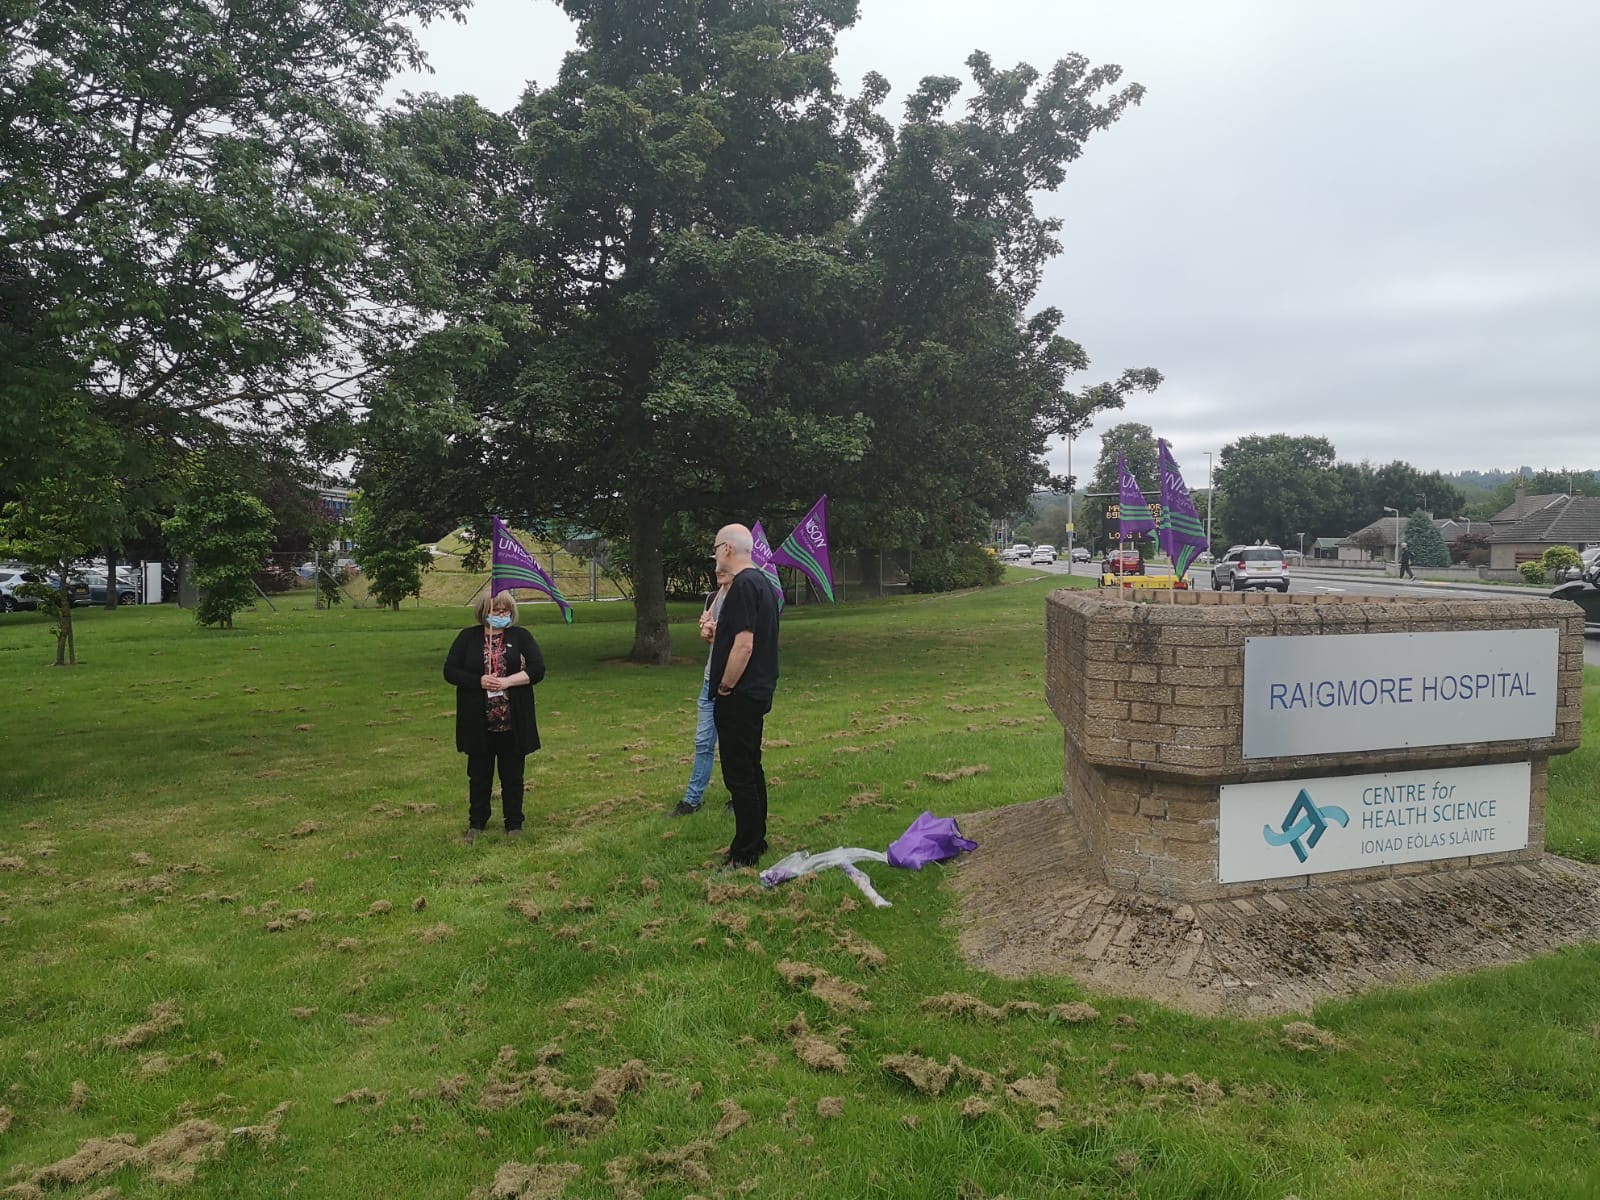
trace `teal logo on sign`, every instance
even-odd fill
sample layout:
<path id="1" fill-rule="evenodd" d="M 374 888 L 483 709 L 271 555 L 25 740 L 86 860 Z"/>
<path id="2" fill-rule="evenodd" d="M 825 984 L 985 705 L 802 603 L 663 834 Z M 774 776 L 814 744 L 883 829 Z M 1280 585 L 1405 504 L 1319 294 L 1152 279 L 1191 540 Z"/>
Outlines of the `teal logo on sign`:
<path id="1" fill-rule="evenodd" d="M 1341 807 L 1330 805 L 1321 809 L 1315 804 L 1307 791 L 1302 787 L 1278 831 L 1269 825 L 1263 826 L 1263 835 L 1268 844 L 1275 846 L 1289 845 L 1300 863 L 1306 863 L 1309 849 L 1314 849 L 1332 822 L 1343 828 L 1349 823 L 1349 816 Z"/>

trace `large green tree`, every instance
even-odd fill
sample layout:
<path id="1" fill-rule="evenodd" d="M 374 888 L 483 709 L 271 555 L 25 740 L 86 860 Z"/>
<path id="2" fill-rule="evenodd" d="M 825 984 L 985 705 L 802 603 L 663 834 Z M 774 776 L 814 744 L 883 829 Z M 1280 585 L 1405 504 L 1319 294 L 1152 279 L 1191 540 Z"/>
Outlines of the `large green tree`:
<path id="1" fill-rule="evenodd" d="M 1423 472 L 1406 462 L 1396 460 L 1377 467 L 1367 461 L 1356 463 L 1338 462 L 1333 466 L 1339 487 L 1329 489 L 1330 506 L 1323 515 L 1323 523 L 1314 531 L 1316 536 L 1341 536 L 1368 524 L 1388 507 L 1407 512 L 1423 509 L 1442 517 L 1457 517 L 1465 511 L 1466 502 L 1463 492 L 1437 471 Z"/>
<path id="2" fill-rule="evenodd" d="M 367 120 L 382 86 L 398 68 L 419 64 L 414 23 L 461 9 L 465 0 L 278 0 L 270 5 L 221 0 L 15 0 L 0 7 L 0 425 L 0 472 L 17 487 L 74 470 L 72 447 L 103 432 L 155 454 L 231 438 L 246 429 L 314 436 L 328 409 L 364 371 L 392 316 L 383 257 L 370 254 L 376 145 Z"/>
<path id="3" fill-rule="evenodd" d="M 1299 533 L 1312 537 L 1338 519 L 1343 506 L 1342 481 L 1334 470 L 1334 446 L 1325 437 L 1274 435 L 1248 435 L 1221 447 L 1215 479 L 1215 520 L 1224 537 L 1235 544 L 1264 540 L 1287 547 L 1299 547 Z"/>
<path id="4" fill-rule="evenodd" d="M 409 262 L 420 306 L 438 302 L 441 325 L 397 357 L 374 396 L 363 458 L 422 479 L 431 511 L 470 516 L 494 509 L 536 528 L 541 520 L 596 530 L 628 544 L 637 614 L 633 658 L 668 661 L 662 533 L 686 516 L 704 527 L 762 516 L 779 536 L 820 490 L 834 495 L 836 528 L 879 543 L 971 531 L 981 514 L 1014 508 L 1047 475 L 1040 453 L 1049 435 L 1080 430 L 1092 414 L 1158 377 L 1143 371 L 1075 392 L 1064 381 L 1088 362 L 1082 350 L 1056 332 L 1060 313 L 1027 311 L 1057 225 L 1033 214 L 1032 195 L 1055 186 L 1087 137 L 1140 97 L 1137 87 L 1106 95 L 1119 73 L 1069 58 L 1043 77 L 1029 68 L 997 73 L 981 55 L 969 60 L 975 92 L 963 117 L 947 117 L 957 80 L 924 80 L 897 130 L 876 112 L 888 85 L 870 74 L 860 98 L 842 96 L 833 72 L 834 36 L 856 19 L 856 0 L 721 1 L 563 0 L 579 39 L 554 86 L 530 88 L 514 112 L 498 118 L 468 100 L 421 99 L 386 130 L 407 158 L 394 169 L 426 197 L 392 219 L 423 223 L 434 235 L 404 237 L 432 251 Z"/>
<path id="5" fill-rule="evenodd" d="M 1155 499 L 1160 481 L 1156 437 L 1151 426 L 1138 422 L 1124 422 L 1110 428 L 1101 435 L 1101 447 L 1088 488 L 1088 496 L 1078 520 L 1084 528 L 1080 539 L 1085 544 L 1097 543 L 1103 548 L 1117 540 L 1119 530 L 1107 527 L 1104 514 L 1108 507 L 1117 504 L 1119 495 L 1119 456 L 1125 459 L 1129 470 L 1150 499 Z"/>

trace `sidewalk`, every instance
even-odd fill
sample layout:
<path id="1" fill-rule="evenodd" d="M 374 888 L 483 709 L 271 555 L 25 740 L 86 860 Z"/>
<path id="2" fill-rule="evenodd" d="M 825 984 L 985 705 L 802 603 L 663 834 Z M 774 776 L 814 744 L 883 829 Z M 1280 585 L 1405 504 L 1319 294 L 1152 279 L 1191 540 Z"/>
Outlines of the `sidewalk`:
<path id="1" fill-rule="evenodd" d="M 1507 584 L 1494 584 L 1474 579 L 1428 577 L 1424 572 L 1414 581 L 1401 579 L 1391 575 L 1370 571 L 1343 571 L 1336 568 L 1290 568 L 1290 576 L 1296 585 L 1314 584 L 1317 580 L 1326 580 L 1394 588 L 1428 587 L 1445 588 L 1455 591 L 1506 597 L 1519 596 L 1534 598 L 1548 598 L 1555 585 L 1536 587 Z"/>

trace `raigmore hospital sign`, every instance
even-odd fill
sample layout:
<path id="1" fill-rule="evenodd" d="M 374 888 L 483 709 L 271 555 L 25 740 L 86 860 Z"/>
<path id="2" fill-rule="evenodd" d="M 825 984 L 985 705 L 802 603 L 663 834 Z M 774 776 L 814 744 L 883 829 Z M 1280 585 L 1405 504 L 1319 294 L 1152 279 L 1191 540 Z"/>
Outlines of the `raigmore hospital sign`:
<path id="1" fill-rule="evenodd" d="M 1553 628 L 1246 638 L 1244 659 L 1243 758 L 1256 759 L 1552 737 L 1556 728 L 1559 631 Z"/>

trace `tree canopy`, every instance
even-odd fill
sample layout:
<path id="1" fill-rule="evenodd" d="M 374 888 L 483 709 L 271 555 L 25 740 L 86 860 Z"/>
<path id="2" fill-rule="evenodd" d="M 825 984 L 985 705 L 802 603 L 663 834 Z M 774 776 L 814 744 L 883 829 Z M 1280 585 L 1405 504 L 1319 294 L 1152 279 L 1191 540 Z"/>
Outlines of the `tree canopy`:
<path id="1" fill-rule="evenodd" d="M 1150 499 L 1154 499 L 1160 484 L 1156 435 L 1150 426 L 1139 422 L 1124 422 L 1110 428 L 1101 435 L 1101 449 L 1087 489 L 1088 493 L 1081 520 L 1083 531 L 1081 539 L 1085 544 L 1116 541 L 1119 530 L 1107 528 L 1104 514 L 1108 507 L 1117 503 L 1120 492 L 1119 455 L 1125 459 L 1129 470 Z"/>
<path id="2" fill-rule="evenodd" d="M 0 473 L 17 489 L 80 472 L 82 444 L 109 441 L 98 468 L 135 489 L 173 483 L 170 457 L 249 435 L 307 439 L 343 419 L 337 410 L 396 324 L 385 258 L 373 255 L 377 148 L 369 118 L 382 85 L 399 67 L 420 65 L 413 24 L 462 9 L 466 0 L 284 0 L 264 7 L 219 0 L 172 0 L 156 5 L 90 0 L 19 0 L 0 11 L 0 359 Z"/>
<path id="3" fill-rule="evenodd" d="M 844 97 L 833 74 L 834 38 L 857 18 L 854 0 L 681 6 L 631 0 L 564 0 L 580 43 L 551 87 L 531 86 L 513 112 L 497 117 L 466 98 L 413 100 L 385 129 L 435 237 L 406 232 L 407 245 L 432 247 L 409 264 L 417 297 L 436 305 L 439 327 L 396 356 L 373 400 L 364 453 L 421 476 L 440 517 L 497 511 L 533 527 L 546 520 L 590 528 L 628 543 L 636 604 L 635 659 L 668 660 L 662 532 L 685 515 L 704 527 L 760 517 L 779 528 L 825 490 L 834 497 L 834 522 L 864 538 L 915 542 L 975 529 L 980 517 L 1017 507 L 1044 478 L 1043 443 L 1160 378 L 1146 370 L 1073 392 L 1065 380 L 1088 365 L 1083 350 L 1057 333 L 1060 313 L 1028 311 L 1059 223 L 1035 214 L 1032 195 L 1055 187 L 1091 132 L 1107 127 L 1143 93 L 1136 86 L 1114 91 L 1120 72 L 1073 56 L 1042 75 L 1028 66 L 997 72 L 982 54 L 968 59 L 974 92 L 962 117 L 946 115 L 962 85 L 951 77 L 928 78 L 911 96 L 898 129 L 878 113 L 889 84 L 869 73 L 860 97 Z"/>
<path id="4" fill-rule="evenodd" d="M 1401 460 L 1382 465 L 1336 461 L 1334 447 L 1327 438 L 1276 434 L 1247 436 L 1225 446 L 1219 454 L 1214 505 L 1221 540 L 1242 543 L 1265 539 L 1286 547 L 1298 545 L 1298 537 L 1347 536 L 1381 516 L 1385 506 L 1407 512 L 1423 509 L 1441 516 L 1458 516 L 1466 506 L 1462 492 L 1436 471 L 1425 473 Z"/>

